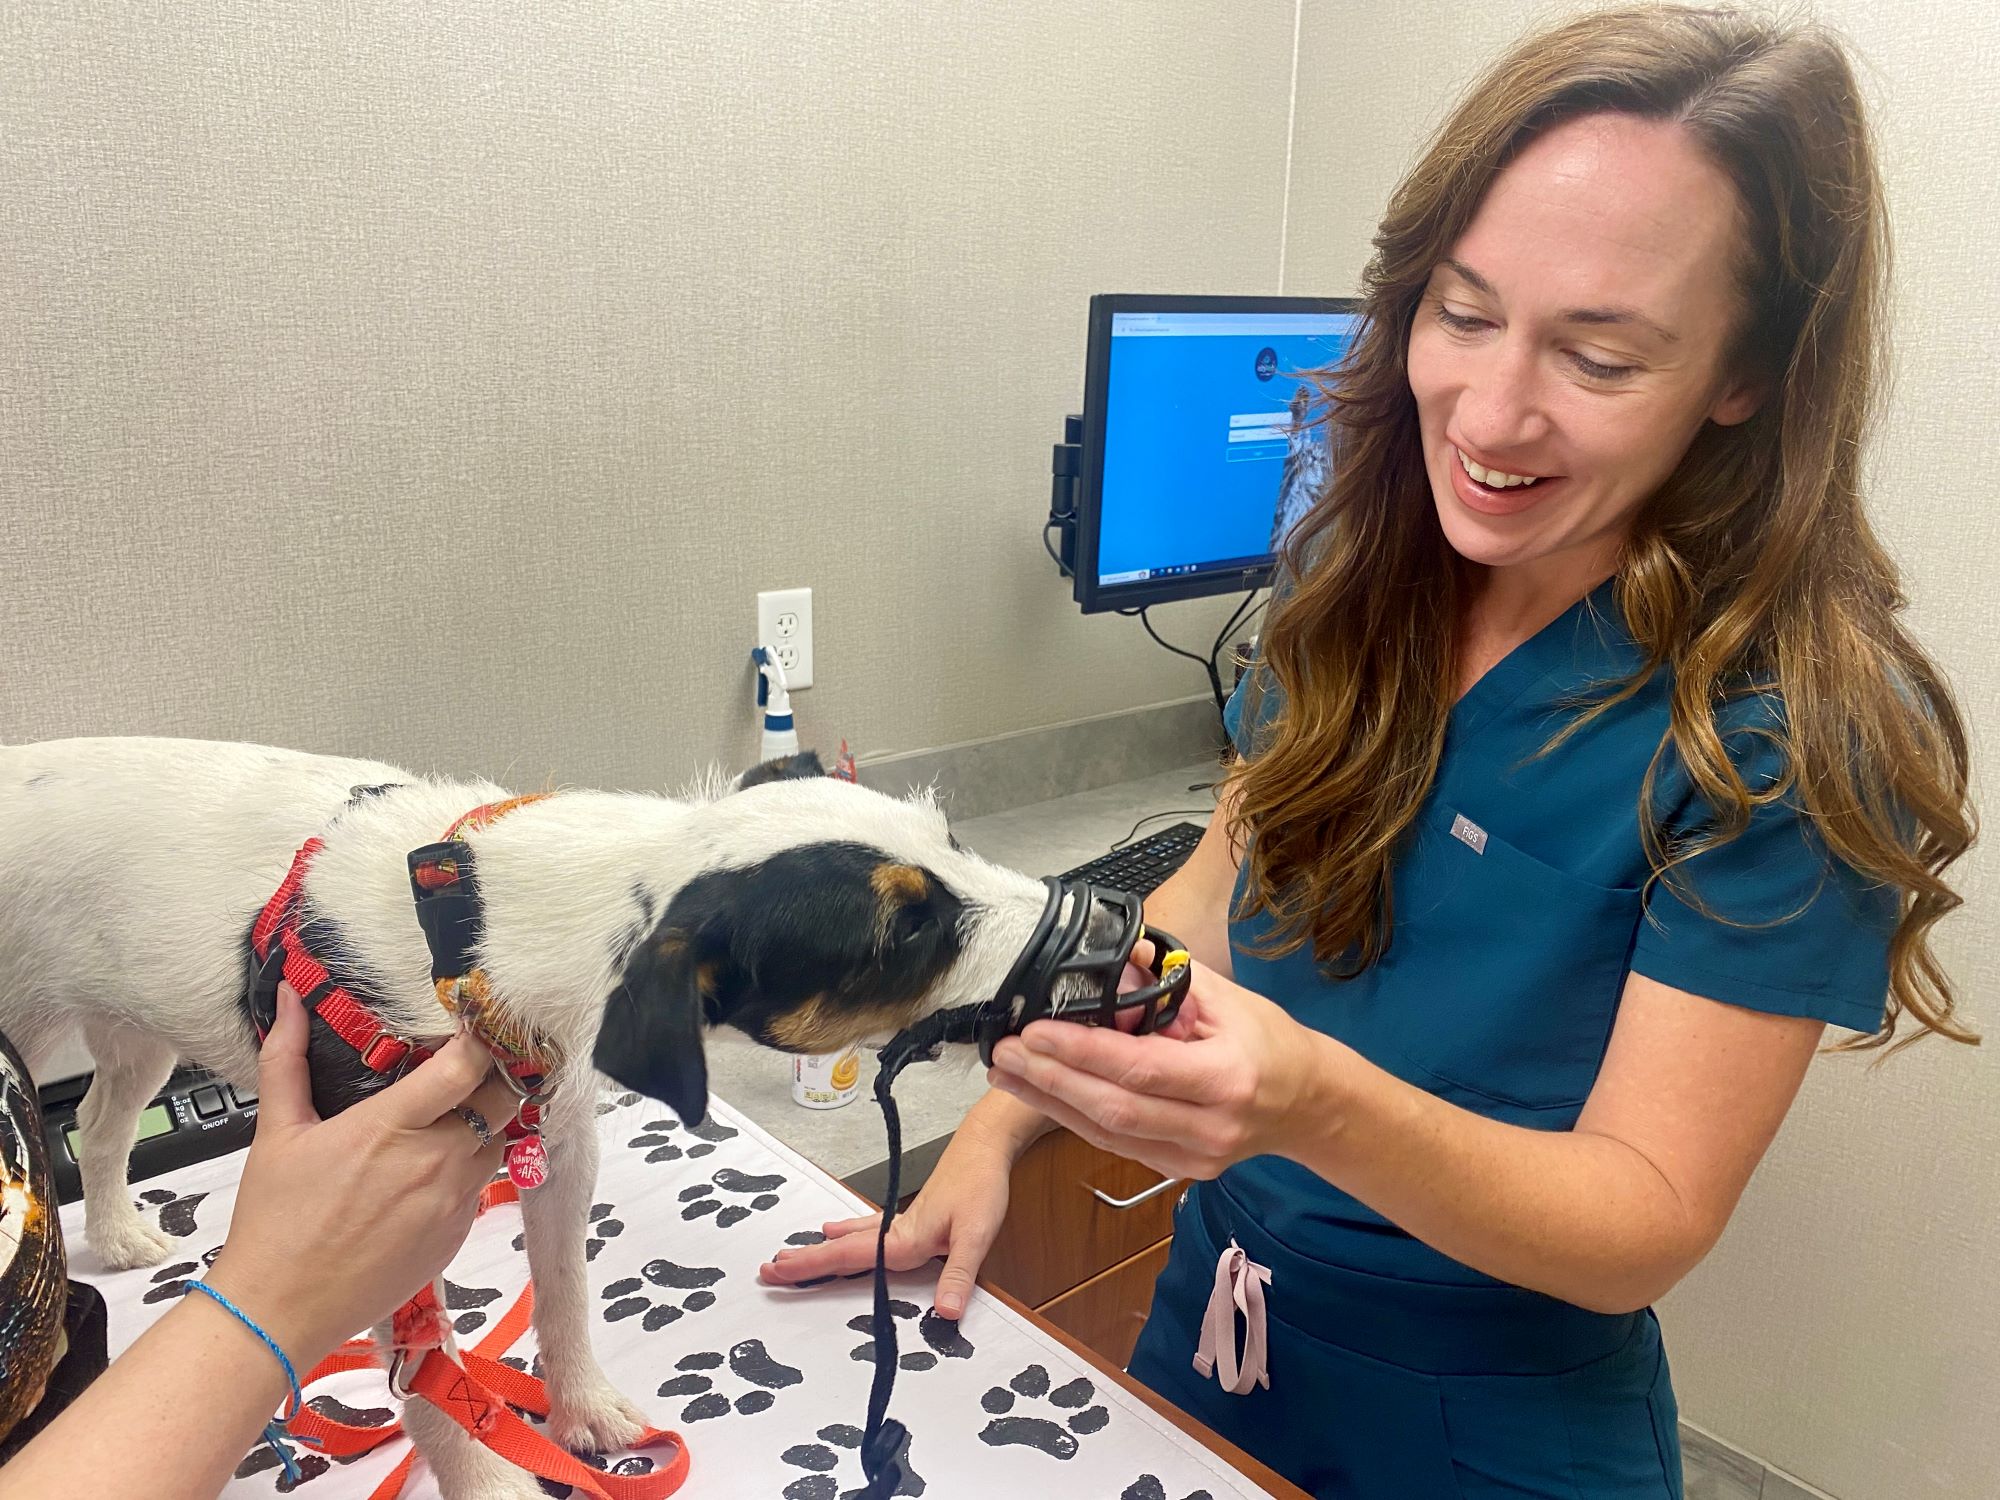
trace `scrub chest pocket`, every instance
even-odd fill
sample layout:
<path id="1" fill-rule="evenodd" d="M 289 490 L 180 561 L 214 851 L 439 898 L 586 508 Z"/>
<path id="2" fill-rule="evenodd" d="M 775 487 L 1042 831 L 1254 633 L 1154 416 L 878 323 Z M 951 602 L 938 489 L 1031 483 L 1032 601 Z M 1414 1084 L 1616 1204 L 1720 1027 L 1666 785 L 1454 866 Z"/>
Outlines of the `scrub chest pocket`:
<path id="1" fill-rule="evenodd" d="M 1642 888 L 1595 886 L 1544 863 L 1487 831 L 1474 819 L 1435 799 L 1420 817 L 1393 879 L 1393 939 L 1378 967 L 1379 995 L 1395 997 L 1379 1020 L 1392 1031 L 1385 1039 L 1410 1067 L 1406 1077 L 1448 1097 L 1456 1091 L 1536 1111 L 1582 1104 L 1595 1081 L 1617 1011 L 1642 913 Z"/>

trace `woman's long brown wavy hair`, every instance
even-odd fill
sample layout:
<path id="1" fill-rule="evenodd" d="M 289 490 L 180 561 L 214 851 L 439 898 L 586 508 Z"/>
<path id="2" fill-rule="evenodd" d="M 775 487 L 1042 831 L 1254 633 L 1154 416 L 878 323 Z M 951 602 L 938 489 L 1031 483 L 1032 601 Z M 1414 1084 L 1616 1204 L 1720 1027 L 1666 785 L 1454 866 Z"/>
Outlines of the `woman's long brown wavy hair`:
<path id="1" fill-rule="evenodd" d="M 1243 913 L 1273 916 L 1272 954 L 1310 946 L 1328 973 L 1359 973 L 1389 944 L 1391 859 L 1433 785 L 1455 692 L 1459 627 L 1471 577 L 1436 521 L 1406 364 L 1408 338 L 1431 274 L 1465 230 L 1489 184 L 1530 139 L 1563 121 L 1606 110 L 1680 124 L 1735 184 L 1744 228 L 1733 370 L 1767 387 L 1759 414 L 1732 428 L 1708 424 L 1637 522 L 1616 570 L 1615 596 L 1646 663 L 1563 730 L 1563 739 L 1660 670 L 1672 674 L 1671 721 L 1639 796 L 1640 822 L 1654 876 L 1684 888 L 1677 865 L 1740 834 L 1758 805 L 1791 796 L 1839 859 L 1901 893 L 1883 1030 L 1848 1046 L 1904 1045 L 1927 1032 L 1973 1043 L 1930 942 L 1933 926 L 1962 901 L 1943 876 L 1974 838 L 1964 726 L 1945 680 L 1896 618 L 1904 603 L 1896 571 L 1861 508 L 1861 454 L 1882 361 L 1888 247 L 1881 188 L 1855 79 L 1841 45 L 1825 29 L 1724 10 L 1648 7 L 1594 12 L 1521 42 L 1465 95 L 1391 199 L 1364 279 L 1365 329 L 1342 366 L 1319 377 L 1339 458 L 1331 487 L 1286 545 L 1284 591 L 1263 634 L 1263 661 L 1281 696 L 1254 755 L 1232 771 L 1235 839 L 1247 849 Z M 1716 709 L 1747 690 L 1778 693 L 1789 773 L 1778 785 L 1752 793 L 1725 752 Z M 1651 814 L 1655 778 L 1676 754 L 1714 814 L 1704 837 L 1672 847 Z M 1919 1028 L 1896 1039 L 1903 1015 Z"/>

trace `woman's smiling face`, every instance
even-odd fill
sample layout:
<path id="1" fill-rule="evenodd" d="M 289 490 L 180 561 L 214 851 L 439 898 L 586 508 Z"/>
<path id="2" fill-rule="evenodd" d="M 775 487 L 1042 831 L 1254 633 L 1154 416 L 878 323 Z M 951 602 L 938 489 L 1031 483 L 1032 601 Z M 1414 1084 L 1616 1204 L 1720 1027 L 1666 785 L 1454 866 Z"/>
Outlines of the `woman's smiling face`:
<path id="1" fill-rule="evenodd" d="M 1598 114 L 1567 122 L 1536 139 L 1498 175 L 1464 234 L 1433 273 L 1409 337 L 1408 364 L 1434 502 L 1446 537 L 1462 557 L 1496 569 L 1530 565 L 1527 575 L 1558 585 L 1592 582 L 1609 571 L 1638 511 L 1675 468 L 1704 422 L 1738 423 L 1755 412 L 1757 393 L 1731 381 L 1723 362 L 1738 314 L 1739 210 L 1733 186 L 1679 127 L 1625 115 Z"/>

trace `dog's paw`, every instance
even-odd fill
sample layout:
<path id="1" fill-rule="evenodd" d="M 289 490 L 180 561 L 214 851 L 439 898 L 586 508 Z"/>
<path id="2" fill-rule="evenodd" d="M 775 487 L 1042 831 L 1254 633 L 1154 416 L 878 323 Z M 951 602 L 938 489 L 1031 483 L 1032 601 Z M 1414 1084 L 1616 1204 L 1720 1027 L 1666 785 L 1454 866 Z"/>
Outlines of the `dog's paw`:
<path id="1" fill-rule="evenodd" d="M 558 1445 L 575 1452 L 610 1454 L 629 1448 L 647 1427 L 641 1411 L 607 1382 L 601 1382 L 580 1395 L 559 1396 L 552 1390 L 548 1430 L 550 1436 Z"/>
<path id="2" fill-rule="evenodd" d="M 86 1243 L 107 1271 L 123 1271 L 158 1265 L 178 1248 L 172 1238 L 148 1225 L 136 1213 L 111 1223 L 101 1224 L 93 1218 L 86 1223 Z"/>

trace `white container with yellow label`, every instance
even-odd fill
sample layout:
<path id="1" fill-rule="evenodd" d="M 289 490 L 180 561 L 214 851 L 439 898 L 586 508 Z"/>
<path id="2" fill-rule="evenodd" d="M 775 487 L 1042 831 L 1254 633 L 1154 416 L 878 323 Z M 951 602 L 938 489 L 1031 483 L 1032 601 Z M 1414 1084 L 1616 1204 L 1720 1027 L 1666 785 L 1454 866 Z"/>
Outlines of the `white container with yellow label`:
<path id="1" fill-rule="evenodd" d="M 810 1109 L 833 1109 L 849 1103 L 859 1092 L 861 1066 L 858 1047 L 850 1047 L 838 1053 L 794 1056 L 792 1060 L 793 1070 L 792 1096 L 796 1103 Z"/>

